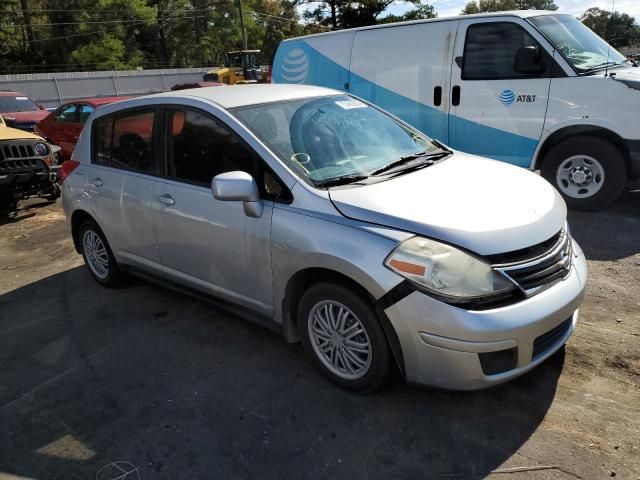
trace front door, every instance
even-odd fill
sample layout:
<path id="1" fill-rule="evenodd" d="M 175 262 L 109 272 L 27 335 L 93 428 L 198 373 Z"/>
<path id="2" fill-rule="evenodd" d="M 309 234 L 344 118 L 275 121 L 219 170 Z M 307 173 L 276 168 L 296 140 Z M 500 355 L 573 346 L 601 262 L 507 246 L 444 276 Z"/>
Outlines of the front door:
<path id="1" fill-rule="evenodd" d="M 529 167 L 543 129 L 554 58 L 544 49 L 545 40 L 523 20 L 510 17 L 503 19 L 492 18 L 461 20 L 458 26 L 452 69 L 449 118 L 449 145 L 456 149 L 501 160 L 525 167 Z M 514 67 L 516 52 L 523 47 L 537 47 L 544 69 L 540 73 L 532 74 L 519 73 Z"/>
<path id="2" fill-rule="evenodd" d="M 155 216 L 154 222 L 165 277 L 267 314 L 272 310 L 272 289 L 270 235 L 273 202 L 267 200 L 261 218 L 246 217 L 242 202 L 220 201 L 213 198 L 210 184 L 213 176 L 230 171 L 246 171 L 258 179 L 261 160 L 235 133 L 219 120 L 202 111 L 180 107 L 167 107 L 164 111 L 164 150 L 166 154 L 165 180 L 157 183 L 153 193 Z"/>

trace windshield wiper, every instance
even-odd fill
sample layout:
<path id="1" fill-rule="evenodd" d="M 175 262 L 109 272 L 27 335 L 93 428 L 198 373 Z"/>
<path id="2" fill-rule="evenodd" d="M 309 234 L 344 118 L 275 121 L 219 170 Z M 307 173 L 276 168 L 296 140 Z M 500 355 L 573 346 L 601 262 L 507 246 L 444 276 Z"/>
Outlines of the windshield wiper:
<path id="1" fill-rule="evenodd" d="M 417 159 L 423 160 L 417 164 L 420 166 L 424 166 L 433 164 L 437 160 L 449 155 L 451 152 L 445 150 L 432 153 L 421 152 L 405 156 L 378 169 L 373 171 L 370 175 L 375 176 L 385 173 L 389 173 L 399 167 L 406 166 L 407 169 L 413 167 L 413 165 L 407 165 Z"/>
<path id="2" fill-rule="evenodd" d="M 622 65 L 621 63 L 610 61 L 611 62 L 606 62 L 596 65 L 585 70 L 581 73 L 586 74 L 591 73 L 600 70 L 604 68 L 613 66 Z"/>
<path id="3" fill-rule="evenodd" d="M 345 175 L 323 180 L 314 183 L 315 188 L 325 188 L 342 185 L 354 183 L 369 178 L 369 175 Z"/>

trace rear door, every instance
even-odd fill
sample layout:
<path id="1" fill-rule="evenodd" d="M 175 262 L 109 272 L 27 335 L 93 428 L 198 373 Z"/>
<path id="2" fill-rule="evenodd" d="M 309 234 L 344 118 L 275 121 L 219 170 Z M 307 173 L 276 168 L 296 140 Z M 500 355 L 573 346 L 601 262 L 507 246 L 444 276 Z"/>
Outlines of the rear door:
<path id="1" fill-rule="evenodd" d="M 553 59 L 544 48 L 545 40 L 521 18 L 507 17 L 497 19 L 493 18 L 460 20 L 457 31 L 452 75 L 451 105 L 449 112 L 449 145 L 456 149 L 505 161 L 528 168 L 542 132 L 547 104 L 553 64 Z M 542 62 L 547 66 L 540 74 L 520 74 L 513 69 L 517 49 L 533 46 L 540 48 Z"/>
<path id="2" fill-rule="evenodd" d="M 93 203 L 97 219 L 118 259 L 132 265 L 161 273 L 161 268 L 152 221 L 151 195 L 157 172 L 156 160 L 157 152 L 154 139 L 155 124 L 157 116 L 155 107 L 147 106 L 129 109 L 98 118 L 92 123 L 92 163 L 87 175 L 87 192 Z"/>
<path id="3" fill-rule="evenodd" d="M 444 142 L 448 141 L 447 133 L 448 95 L 452 58 L 457 21 L 452 20 L 361 30 L 356 32 L 351 57 L 349 88 L 350 93 L 365 99 L 389 111 L 428 135 Z"/>

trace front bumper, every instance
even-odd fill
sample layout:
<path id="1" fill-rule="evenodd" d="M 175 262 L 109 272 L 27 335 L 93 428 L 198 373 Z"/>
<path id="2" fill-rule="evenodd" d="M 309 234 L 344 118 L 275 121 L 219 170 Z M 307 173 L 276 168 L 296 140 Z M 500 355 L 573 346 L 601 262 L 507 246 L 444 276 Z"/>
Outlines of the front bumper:
<path id="1" fill-rule="evenodd" d="M 406 379 L 410 382 L 457 390 L 468 390 L 484 388 L 512 379 L 530 370 L 560 349 L 572 334 L 578 318 L 578 309 L 584 294 L 587 273 L 585 255 L 574 241 L 574 258 L 570 273 L 566 278 L 547 290 L 515 304 L 490 310 L 476 311 L 464 310 L 441 302 L 417 290 L 384 310 L 398 337 L 403 357 Z M 514 354 L 513 367 L 499 373 L 487 374 L 481 363 L 481 355 L 500 351 L 510 351 Z"/>

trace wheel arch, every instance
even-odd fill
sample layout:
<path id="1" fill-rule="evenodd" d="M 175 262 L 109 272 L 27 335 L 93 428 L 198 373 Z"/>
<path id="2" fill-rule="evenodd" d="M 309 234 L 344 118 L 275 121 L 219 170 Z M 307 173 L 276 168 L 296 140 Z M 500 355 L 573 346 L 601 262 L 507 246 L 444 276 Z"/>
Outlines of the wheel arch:
<path id="1" fill-rule="evenodd" d="M 400 341 L 389 320 L 382 310 L 378 308 L 378 303 L 375 297 L 355 279 L 339 271 L 323 267 L 309 267 L 298 271 L 289 280 L 285 288 L 285 293 L 282 303 L 282 331 L 285 338 L 288 342 L 293 343 L 300 341 L 300 335 L 298 330 L 297 319 L 299 302 L 305 291 L 315 284 L 322 283 L 336 283 L 346 287 L 367 298 L 376 312 L 376 319 L 380 323 L 397 365 L 402 375 L 405 375 L 403 356 Z"/>
<path id="2" fill-rule="evenodd" d="M 625 141 L 621 136 L 609 129 L 601 126 L 584 124 L 582 125 L 572 125 L 563 127 L 553 132 L 545 139 L 538 152 L 532 170 L 537 170 L 541 168 L 547 155 L 553 147 L 570 138 L 587 134 L 590 136 L 598 137 L 609 142 L 620 150 L 624 158 L 628 176 L 630 165 L 630 151 Z"/>
<path id="3" fill-rule="evenodd" d="M 79 237 L 79 233 L 80 227 L 85 221 L 90 220 L 94 222 L 101 228 L 100 226 L 94 217 L 84 209 L 77 209 L 72 213 L 70 222 L 72 238 L 76 252 L 80 254 L 82 253 L 82 244 Z"/>

